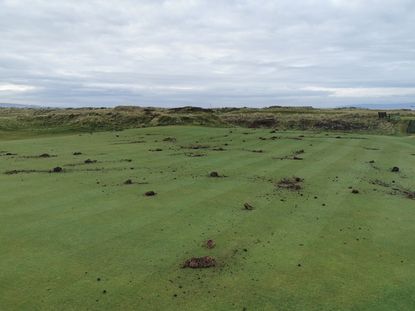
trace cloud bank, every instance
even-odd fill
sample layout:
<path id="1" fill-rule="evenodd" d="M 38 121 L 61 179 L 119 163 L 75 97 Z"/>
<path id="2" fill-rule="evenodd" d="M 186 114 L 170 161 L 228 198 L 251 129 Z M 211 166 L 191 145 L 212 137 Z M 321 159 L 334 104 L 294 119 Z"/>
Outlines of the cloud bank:
<path id="1" fill-rule="evenodd" d="M 411 0 L 231 0 L 227 1 L 211 0 L 140 0 L 94 0 L 88 1 L 0 0 L 0 102 L 54 106 L 111 106 L 125 104 L 148 105 L 165 107 L 191 105 L 210 107 L 231 106 L 310 105 L 322 107 L 376 103 L 404 104 L 415 103 L 415 3 Z"/>

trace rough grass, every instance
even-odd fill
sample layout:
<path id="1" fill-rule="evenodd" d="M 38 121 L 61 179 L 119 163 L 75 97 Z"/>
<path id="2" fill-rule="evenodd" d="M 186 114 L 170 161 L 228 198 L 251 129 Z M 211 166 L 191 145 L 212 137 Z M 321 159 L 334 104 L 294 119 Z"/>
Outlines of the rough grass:
<path id="1" fill-rule="evenodd" d="M 186 127 L 167 126 L 90 134 L 59 135 L 2 140 L 0 146 L 0 305 L 2 310 L 245 310 L 413 310 L 415 303 L 415 248 L 412 238 L 415 234 L 415 201 L 392 188 L 415 189 L 415 141 L 413 137 L 399 137 L 352 134 L 296 132 L 271 132 L 265 129 Z M 211 255 L 216 261 L 216 267 L 201 269 L 181 269 L 187 259 Z M 278 181 L 295 176 L 304 179 L 298 192 L 278 187 Z M 301 161 L 283 159 L 298 150 L 304 150 Z M 203 245 L 207 239 L 215 240 L 215 248 L 209 249 Z M 202 152 L 204 157 L 187 157 L 187 152 Z M 63 167 L 63 173 L 48 173 L 56 166 Z M 211 171 L 216 171 L 224 178 L 210 178 Z M 243 208 L 246 201 L 256 208 L 248 211 Z M 44 153 L 56 155 L 48 158 L 32 157 Z M 207 147 L 200 150 L 182 148 L 199 145 Z M 3 174 L 9 170 L 24 171 L 13 175 Z M 392 166 L 400 167 L 400 173 L 391 173 Z M 144 196 L 146 191 L 155 191 L 155 196 Z M 86 164 L 85 159 L 95 159 L 95 163 Z M 351 189 L 359 189 L 359 194 L 353 194 Z"/>
<path id="2" fill-rule="evenodd" d="M 172 125 L 200 125 L 214 127 L 225 127 L 276 128 L 280 130 L 323 130 L 386 134 L 406 134 L 411 129 L 410 122 L 415 119 L 415 112 L 406 110 L 390 111 L 390 113 L 399 113 L 401 117 L 396 121 L 382 120 L 378 119 L 377 111 L 358 109 L 316 109 L 303 107 L 295 108 L 278 107 L 259 109 L 238 108 L 204 109 L 193 107 L 188 107 L 168 109 L 131 107 L 117 107 L 113 109 L 107 108 L 57 109 L 0 109 L 0 131 L 13 132 L 24 131 L 42 134 L 46 132 L 66 132 L 81 131 L 86 132 L 112 130 L 119 130 L 129 128 Z"/>

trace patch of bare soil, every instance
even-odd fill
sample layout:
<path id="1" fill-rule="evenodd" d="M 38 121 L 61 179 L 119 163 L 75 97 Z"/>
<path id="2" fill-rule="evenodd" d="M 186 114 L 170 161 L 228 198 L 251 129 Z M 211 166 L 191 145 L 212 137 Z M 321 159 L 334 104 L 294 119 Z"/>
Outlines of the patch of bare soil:
<path id="1" fill-rule="evenodd" d="M 216 266 L 216 259 L 210 256 L 205 256 L 203 257 L 193 257 L 187 260 L 183 263 L 182 268 L 190 268 L 195 269 L 204 268 L 208 268 Z"/>
<path id="2" fill-rule="evenodd" d="M 304 180 L 303 178 L 297 177 L 293 176 L 295 177 L 288 178 L 284 178 L 280 180 L 277 184 L 278 187 L 280 188 L 297 191 L 302 189 L 302 184 Z"/>

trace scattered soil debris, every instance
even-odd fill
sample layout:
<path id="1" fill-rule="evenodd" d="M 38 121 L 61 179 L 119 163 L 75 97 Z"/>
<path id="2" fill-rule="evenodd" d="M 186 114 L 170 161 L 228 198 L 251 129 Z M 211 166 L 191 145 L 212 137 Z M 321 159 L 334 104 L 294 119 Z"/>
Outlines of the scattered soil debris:
<path id="1" fill-rule="evenodd" d="M 214 240 L 210 239 L 206 241 L 205 244 L 206 248 L 210 249 L 214 248 L 216 244 Z"/>
<path id="2" fill-rule="evenodd" d="M 244 209 L 247 210 L 253 210 L 254 208 L 251 204 L 247 203 L 244 203 Z"/>
<path id="3" fill-rule="evenodd" d="M 145 196 L 155 196 L 156 194 L 156 192 L 152 191 L 147 191 L 146 193 L 145 191 Z"/>
<path id="4" fill-rule="evenodd" d="M 395 166 L 390 170 L 393 172 L 399 172 L 400 171 L 399 167 Z"/>
<path id="5" fill-rule="evenodd" d="M 210 256 L 205 256 L 203 257 L 193 257 L 185 261 L 183 265 L 182 264 L 182 268 L 190 268 L 194 269 L 203 268 L 207 268 L 216 266 L 216 259 Z"/>
<path id="6" fill-rule="evenodd" d="M 295 177 L 288 178 L 284 178 L 280 180 L 277 184 L 278 187 L 281 188 L 292 190 L 301 190 L 302 188 L 302 184 L 304 180 L 303 178 L 297 177 L 293 176 Z"/>
<path id="7" fill-rule="evenodd" d="M 83 162 L 86 164 L 92 164 L 97 162 L 97 160 L 94 160 L 88 159 Z"/>

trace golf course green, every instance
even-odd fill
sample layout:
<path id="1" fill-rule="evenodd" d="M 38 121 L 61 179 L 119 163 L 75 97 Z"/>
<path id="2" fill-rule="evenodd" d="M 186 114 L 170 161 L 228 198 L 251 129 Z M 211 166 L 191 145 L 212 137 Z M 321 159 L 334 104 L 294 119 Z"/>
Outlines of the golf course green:
<path id="1" fill-rule="evenodd" d="M 269 129 L 223 128 L 188 126 L 165 126 L 106 132 L 38 135 L 24 137 L 1 135 L 0 148 L 0 310 L 299 310 L 303 311 L 358 310 L 415 310 L 415 137 L 374 135 L 360 133 L 275 131 Z M 182 267 L 187 259 L 210 255 L 216 262 L 215 267 L 196 269 Z M 206 240 L 214 240 L 214 247 L 206 247 Z M 155 195 L 144 195 L 153 190 Z"/>

